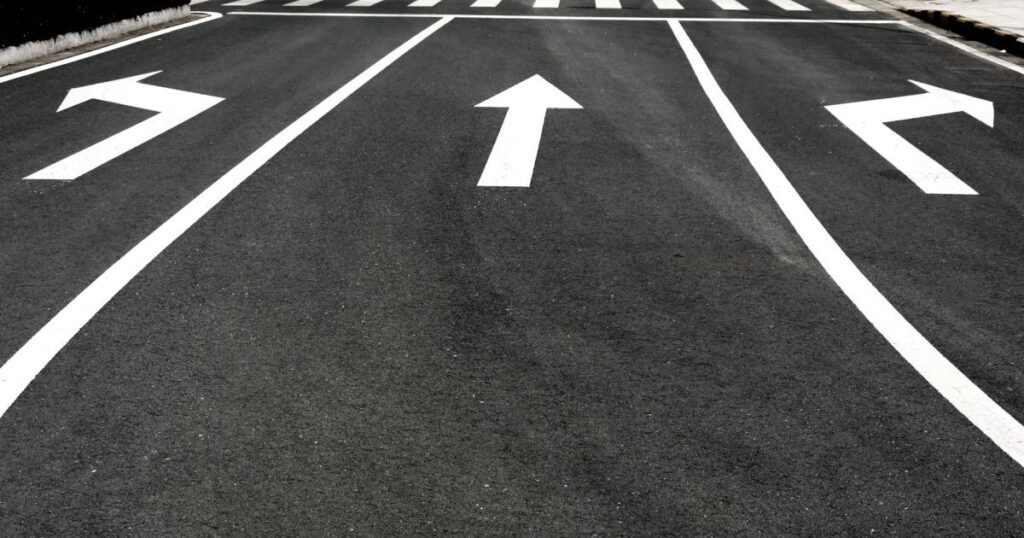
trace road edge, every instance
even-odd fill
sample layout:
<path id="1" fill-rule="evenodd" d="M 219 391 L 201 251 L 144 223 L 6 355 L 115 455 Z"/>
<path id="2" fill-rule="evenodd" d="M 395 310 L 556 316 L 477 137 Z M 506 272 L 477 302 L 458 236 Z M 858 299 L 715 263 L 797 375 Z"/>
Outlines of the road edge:
<path id="1" fill-rule="evenodd" d="M 929 9 L 921 9 L 901 8 L 900 11 L 924 21 L 972 40 L 977 41 L 1015 55 L 1024 57 L 1024 36 L 948 11 Z"/>
<path id="2" fill-rule="evenodd" d="M 154 29 L 146 33 L 132 37 L 128 37 L 98 48 L 90 49 L 86 46 L 80 47 L 80 51 L 76 53 L 76 49 L 71 49 L 71 55 L 37 65 L 29 66 L 22 64 L 26 68 L 0 76 L 0 84 L 39 72 L 82 60 L 172 32 L 221 18 L 223 14 L 215 12 L 193 11 L 192 15 L 202 15 L 198 19 Z"/>

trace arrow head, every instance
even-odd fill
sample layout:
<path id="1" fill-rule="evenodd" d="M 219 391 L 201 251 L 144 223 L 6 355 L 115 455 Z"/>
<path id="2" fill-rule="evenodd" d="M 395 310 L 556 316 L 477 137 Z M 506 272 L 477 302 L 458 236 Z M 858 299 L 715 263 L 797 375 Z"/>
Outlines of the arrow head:
<path id="1" fill-rule="evenodd" d="M 105 82 L 71 89 L 57 110 L 59 112 L 93 99 L 101 98 L 107 92 L 125 85 L 132 85 L 161 72 L 161 70 L 149 73 Z"/>
<path id="2" fill-rule="evenodd" d="M 953 104 L 955 108 L 964 112 L 990 127 L 994 127 L 994 107 L 992 102 L 960 93 L 940 88 L 927 84 L 911 80 L 910 82 L 930 93 L 934 95 L 942 98 Z"/>
<path id="3" fill-rule="evenodd" d="M 494 108 L 532 107 L 550 109 L 582 109 L 583 107 L 563 92 L 540 76 L 535 75 L 523 81 L 479 104 L 475 107 Z"/>

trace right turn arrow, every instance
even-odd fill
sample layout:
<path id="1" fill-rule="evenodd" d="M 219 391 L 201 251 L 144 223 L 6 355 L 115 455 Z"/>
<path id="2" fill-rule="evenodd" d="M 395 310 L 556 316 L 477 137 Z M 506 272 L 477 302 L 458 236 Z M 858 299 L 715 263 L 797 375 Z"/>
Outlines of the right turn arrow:
<path id="1" fill-rule="evenodd" d="M 978 193 L 948 170 L 890 129 L 885 123 L 959 112 L 964 112 L 990 127 L 994 126 L 994 108 L 992 102 L 911 80 L 910 82 L 925 90 L 923 94 L 835 105 L 824 107 L 829 111 L 926 193 L 972 195 Z"/>
<path id="2" fill-rule="evenodd" d="M 529 187 L 531 181 L 547 109 L 583 109 L 578 103 L 537 74 L 475 106 L 493 108 L 507 108 L 508 110 L 494 146 L 477 186 Z"/>

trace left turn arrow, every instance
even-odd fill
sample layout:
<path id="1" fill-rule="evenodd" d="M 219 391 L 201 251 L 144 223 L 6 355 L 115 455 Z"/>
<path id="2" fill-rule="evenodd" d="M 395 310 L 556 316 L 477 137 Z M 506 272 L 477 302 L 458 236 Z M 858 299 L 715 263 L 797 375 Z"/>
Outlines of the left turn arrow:
<path id="1" fill-rule="evenodd" d="M 150 73 L 72 89 L 57 110 L 59 112 L 93 99 L 149 110 L 158 114 L 39 171 L 25 178 L 33 180 L 73 180 L 135 148 L 186 121 L 222 101 L 222 98 L 161 87 L 140 82 L 160 72 Z"/>

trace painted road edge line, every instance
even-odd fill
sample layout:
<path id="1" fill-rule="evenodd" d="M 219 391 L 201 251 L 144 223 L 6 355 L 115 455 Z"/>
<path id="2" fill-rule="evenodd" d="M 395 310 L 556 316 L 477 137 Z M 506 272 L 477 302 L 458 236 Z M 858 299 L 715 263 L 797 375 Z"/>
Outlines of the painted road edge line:
<path id="1" fill-rule="evenodd" d="M 942 35 L 929 29 L 918 26 L 907 21 L 898 21 L 901 25 L 940 41 L 967 53 L 1020 74 L 1024 76 L 1024 67 L 1012 63 L 977 49 L 971 46 Z"/>
<path id="2" fill-rule="evenodd" d="M 669 21 L 669 25 L 701 85 L 720 117 L 790 223 L 808 248 L 832 279 L 867 319 L 916 371 L 973 424 L 1020 465 L 1024 466 L 1024 427 L 963 374 L 905 319 L 856 266 L 816 217 L 782 171 L 760 143 L 724 93 L 697 49 L 678 21 Z"/>
<path id="3" fill-rule="evenodd" d="M 234 190 L 290 143 L 355 92 L 414 47 L 453 19 L 444 17 L 424 29 L 366 69 L 278 133 L 217 180 L 120 258 L 89 285 L 24 344 L 0 369 L 0 418 L 4 414 L 30 383 L 54 357 L 106 304 L 153 260 Z"/>
<path id="4" fill-rule="evenodd" d="M 637 22 L 666 22 L 671 21 L 694 22 L 759 23 L 813 24 L 833 24 L 898 25 L 905 22 L 895 19 L 797 19 L 749 18 L 679 17 L 586 16 L 546 15 L 453 14 L 421 13 L 361 13 L 315 12 L 231 11 L 226 15 L 259 16 L 320 17 L 355 18 L 425 18 L 448 17 L 456 19 L 528 20 L 592 21 Z"/>
<path id="5" fill-rule="evenodd" d="M 0 83 L 6 82 L 43 71 L 76 62 L 156 37 L 221 18 L 223 14 L 215 12 L 195 11 L 192 14 L 201 14 L 206 16 L 197 20 L 169 27 L 86 52 L 66 58 L 13 73 L 0 77 Z"/>

